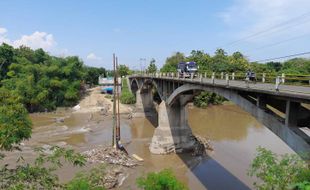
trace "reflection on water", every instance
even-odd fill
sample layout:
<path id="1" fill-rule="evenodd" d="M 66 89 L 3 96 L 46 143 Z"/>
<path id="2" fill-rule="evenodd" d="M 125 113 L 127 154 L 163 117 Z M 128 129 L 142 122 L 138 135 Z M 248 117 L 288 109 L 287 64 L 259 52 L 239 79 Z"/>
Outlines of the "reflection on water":
<path id="1" fill-rule="evenodd" d="M 226 105 L 224 106 L 211 106 L 207 109 L 189 108 L 189 123 L 192 129 L 195 134 L 200 134 L 204 136 L 208 137 L 213 141 L 223 141 L 221 140 L 239 141 L 244 140 L 247 136 L 249 128 L 255 128 L 259 130 L 262 129 L 262 126 L 248 114 L 234 105 Z"/>
<path id="2" fill-rule="evenodd" d="M 220 106 L 212 106 L 206 109 L 200 109 L 192 107 L 189 108 L 189 123 L 194 133 L 212 140 L 215 151 L 211 153 L 209 158 L 194 158 L 187 154 L 171 155 L 151 155 L 148 148 L 154 131 L 154 126 L 146 119 L 133 119 L 131 124 L 132 142 L 128 147 L 129 152 L 137 154 L 145 159 L 144 167 L 138 168 L 139 172 L 134 172 L 122 188 L 123 189 L 136 189 L 133 183 L 138 176 L 151 171 L 158 171 L 165 168 L 172 168 L 178 178 L 190 187 L 188 188 L 197 190 L 202 189 L 220 189 L 248 189 L 253 188 L 253 179 L 246 175 L 249 166 L 255 155 L 257 146 L 263 146 L 277 153 L 291 153 L 293 152 L 289 147 L 270 131 L 259 123 L 250 115 L 235 105 L 224 105 Z"/>
<path id="3" fill-rule="evenodd" d="M 243 183 L 236 177 L 215 160 L 213 159 L 203 159 L 197 167 L 193 168 L 192 172 L 199 180 L 208 190 L 226 190 L 228 189 L 233 190 L 231 189 L 240 190 L 248 190 L 250 189 L 247 185 Z"/>

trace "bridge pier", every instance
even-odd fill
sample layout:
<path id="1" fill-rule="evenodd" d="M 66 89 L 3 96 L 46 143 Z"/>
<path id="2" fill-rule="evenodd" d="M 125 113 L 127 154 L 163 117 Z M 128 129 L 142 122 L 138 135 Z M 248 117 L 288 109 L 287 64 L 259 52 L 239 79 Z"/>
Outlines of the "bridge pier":
<path id="1" fill-rule="evenodd" d="M 140 89 L 136 91 L 136 97 L 135 112 L 133 113 L 133 117 L 149 117 L 154 115 L 155 110 L 154 106 L 152 93 L 151 90 L 146 90 Z"/>
<path id="2" fill-rule="evenodd" d="M 178 102 L 171 106 L 167 106 L 166 102 L 164 101 L 161 102 L 158 109 L 158 127 L 156 128 L 149 148 L 150 148 L 151 153 L 156 154 L 166 154 L 174 152 L 178 153 L 190 150 L 193 148 L 195 142 L 192 135 L 192 132 L 188 124 L 187 107 L 186 105 L 188 101 L 189 95 L 184 95 L 180 97 Z"/>

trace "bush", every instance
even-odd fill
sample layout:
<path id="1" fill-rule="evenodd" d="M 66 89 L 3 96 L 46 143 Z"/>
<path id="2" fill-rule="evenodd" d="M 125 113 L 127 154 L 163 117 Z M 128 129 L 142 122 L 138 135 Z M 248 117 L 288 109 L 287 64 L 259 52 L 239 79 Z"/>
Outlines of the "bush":
<path id="1" fill-rule="evenodd" d="M 134 104 L 136 100 L 135 101 L 135 96 L 131 93 L 128 91 L 123 91 L 120 98 L 120 102 L 123 104 Z"/>
<path id="2" fill-rule="evenodd" d="M 166 169 L 156 173 L 152 172 L 147 174 L 147 178 L 143 177 L 138 178 L 136 182 L 139 188 L 141 188 L 145 190 L 184 190 L 188 189 L 182 183 L 178 181 L 171 170 L 167 169 Z"/>
<path id="3" fill-rule="evenodd" d="M 295 155 L 291 155 L 285 154 L 280 157 L 269 150 L 265 150 L 267 149 L 260 147 L 256 150 L 258 151 L 257 155 L 253 161 L 249 170 L 248 175 L 255 176 L 261 180 L 261 182 L 255 182 L 254 185 L 257 189 L 298 189 L 303 190 L 310 189 L 310 170 L 308 165 L 299 156 Z"/>
<path id="4" fill-rule="evenodd" d="M 134 94 L 130 92 L 127 84 L 127 80 L 128 79 L 124 78 L 122 80 L 122 90 L 120 98 L 120 102 L 123 104 L 134 104 L 136 101 Z"/>
<path id="5" fill-rule="evenodd" d="M 106 166 L 102 165 L 97 168 L 95 168 L 91 169 L 91 171 L 86 173 L 84 172 L 79 173 L 67 184 L 66 185 L 66 189 L 69 190 L 103 190 L 105 189 L 104 185 L 105 171 L 105 167 Z"/>
<path id="6" fill-rule="evenodd" d="M 201 108 L 205 108 L 210 104 L 215 105 L 222 104 L 226 99 L 214 93 L 206 92 L 201 92 L 200 94 L 194 97 L 194 105 Z"/>

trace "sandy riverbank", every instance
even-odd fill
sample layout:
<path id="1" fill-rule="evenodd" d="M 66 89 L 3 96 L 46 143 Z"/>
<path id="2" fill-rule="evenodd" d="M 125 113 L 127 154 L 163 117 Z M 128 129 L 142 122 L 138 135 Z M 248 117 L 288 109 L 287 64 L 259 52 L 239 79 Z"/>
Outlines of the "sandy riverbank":
<path id="1" fill-rule="evenodd" d="M 94 87 L 96 88 L 92 88 L 87 91 L 87 95 L 83 98 L 77 106 L 73 107 L 74 108 L 76 113 L 92 113 L 100 111 L 106 111 L 110 114 L 112 113 L 113 109 L 113 101 L 110 100 L 112 99 L 107 97 L 110 95 L 101 94 L 100 91 L 100 87 Z M 133 107 L 129 105 L 120 104 L 120 113 L 123 114 L 128 114 L 132 112 Z"/>

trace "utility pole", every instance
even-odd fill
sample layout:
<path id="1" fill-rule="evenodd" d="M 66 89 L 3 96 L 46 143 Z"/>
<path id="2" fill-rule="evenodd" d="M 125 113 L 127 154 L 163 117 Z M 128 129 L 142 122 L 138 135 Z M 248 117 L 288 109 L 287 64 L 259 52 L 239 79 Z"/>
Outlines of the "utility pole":
<path id="1" fill-rule="evenodd" d="M 119 101 L 120 101 L 119 96 L 119 83 L 118 78 L 119 80 L 118 64 L 118 59 L 116 56 L 116 75 L 117 79 L 115 80 L 117 80 L 116 84 L 116 88 L 117 102 L 117 118 L 116 133 L 116 144 L 118 148 L 118 144 L 120 140 L 120 116 Z"/>
<path id="2" fill-rule="evenodd" d="M 116 109 L 116 99 L 115 94 L 116 78 L 116 71 L 115 66 L 116 68 L 115 54 L 113 54 L 113 63 L 114 77 L 113 92 L 113 119 L 112 134 L 112 147 L 114 147 L 115 143 L 115 136 L 116 120 L 115 114 L 116 112 L 115 113 Z"/>

